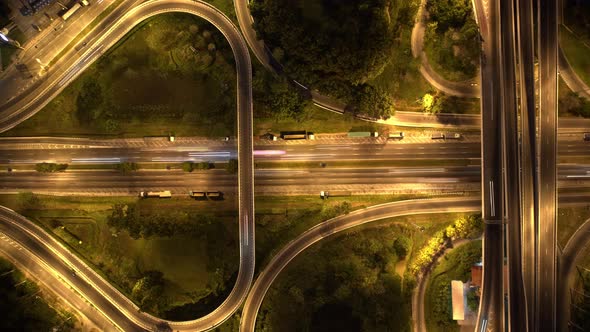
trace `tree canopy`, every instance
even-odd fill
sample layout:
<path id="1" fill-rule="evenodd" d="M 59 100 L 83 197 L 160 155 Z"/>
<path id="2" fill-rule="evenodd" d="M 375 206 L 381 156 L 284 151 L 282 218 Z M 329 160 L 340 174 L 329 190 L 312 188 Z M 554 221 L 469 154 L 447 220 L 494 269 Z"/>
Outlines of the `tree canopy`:
<path id="1" fill-rule="evenodd" d="M 427 1 L 427 9 L 430 14 L 431 20 L 432 21 L 438 22 L 438 27 L 439 31 L 444 32 L 450 28 L 454 28 L 458 29 L 462 28 L 471 13 L 471 4 L 470 0 L 436 0 L 436 1 Z"/>
<path id="2" fill-rule="evenodd" d="M 293 77 L 306 86 L 340 99 L 351 105 L 355 112 L 377 118 L 388 118 L 393 112 L 390 95 L 367 84 L 369 81 L 382 73 L 385 67 L 390 61 L 400 25 L 412 25 L 413 19 L 410 13 L 414 8 L 414 1 L 375 0 L 346 1 L 328 0 L 316 1 L 298 0 L 294 1 L 280 0 L 257 0 L 250 4 L 251 12 L 254 18 L 254 26 L 260 39 L 264 40 L 277 60 L 283 64 L 287 76 Z M 284 109 L 294 109 L 291 105 L 301 104 L 299 99 L 282 91 L 280 85 L 275 87 L 276 93 L 281 97 L 279 105 Z"/>

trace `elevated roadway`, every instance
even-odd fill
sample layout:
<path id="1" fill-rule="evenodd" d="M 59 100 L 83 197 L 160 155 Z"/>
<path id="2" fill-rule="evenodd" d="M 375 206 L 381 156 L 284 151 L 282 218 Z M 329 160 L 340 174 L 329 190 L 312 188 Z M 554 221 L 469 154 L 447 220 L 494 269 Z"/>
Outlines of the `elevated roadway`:
<path id="1" fill-rule="evenodd" d="M 527 331 L 527 305 L 522 270 L 522 266 L 521 198 L 520 168 L 529 166 L 520 162 L 518 119 L 516 72 L 516 51 L 515 44 L 517 34 L 514 1 L 500 1 L 501 49 L 501 78 L 500 85 L 502 89 L 502 162 L 505 200 L 504 217 L 505 223 L 506 263 L 508 271 L 506 287 L 507 299 L 507 310 L 508 316 L 506 321 L 507 331 Z M 523 38 L 533 38 L 532 34 Z M 528 119 L 525 114 L 522 118 Z M 534 94 L 528 97 L 534 98 Z"/>
<path id="2" fill-rule="evenodd" d="M 502 134 L 501 129 L 502 103 L 502 78 L 500 69 L 501 49 L 499 16 L 500 12 L 500 1 L 490 0 L 491 1 L 475 0 L 473 2 L 482 40 L 481 67 L 481 107 L 482 111 L 481 130 L 482 134 L 481 145 L 482 174 L 481 181 L 481 209 L 484 222 L 483 257 L 484 272 L 482 278 L 482 291 L 478 316 L 476 331 L 502 331 L 504 327 L 503 284 L 504 247 L 503 238 L 503 216 L 504 206 L 502 166 Z"/>
<path id="3" fill-rule="evenodd" d="M 538 244 L 536 248 L 536 284 L 533 323 L 534 331 L 556 331 L 556 278 L 557 274 L 556 259 L 556 250 L 557 246 L 556 235 L 556 215 L 557 193 L 556 189 L 557 139 L 557 107 L 558 85 L 558 32 L 557 15 L 559 11 L 557 0 L 539 0 L 538 4 L 539 12 L 538 30 L 539 46 L 538 50 L 539 66 L 539 122 L 538 126 L 539 136 L 539 156 L 538 173 L 540 186 L 538 190 L 539 209 L 536 233 Z"/>
<path id="4" fill-rule="evenodd" d="M 520 151 L 521 220 L 521 237 L 522 277 L 524 285 L 523 289 L 526 303 L 526 320 L 529 330 L 533 329 L 532 323 L 533 311 L 533 299 L 535 287 L 535 264 L 534 257 L 536 242 L 535 230 L 536 218 L 539 205 L 537 194 L 539 185 L 535 167 L 538 163 L 537 154 L 535 88 L 534 71 L 534 56 L 533 5 L 531 1 L 523 0 L 516 1 L 517 39 L 519 64 L 518 69 L 520 85 L 519 89 L 520 127 L 521 134 Z"/>

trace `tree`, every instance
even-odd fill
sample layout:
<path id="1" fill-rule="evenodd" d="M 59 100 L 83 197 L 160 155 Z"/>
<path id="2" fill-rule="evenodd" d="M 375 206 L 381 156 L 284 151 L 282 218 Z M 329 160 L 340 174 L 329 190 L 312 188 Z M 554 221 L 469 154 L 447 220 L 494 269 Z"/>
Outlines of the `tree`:
<path id="1" fill-rule="evenodd" d="M 236 159 L 230 159 L 226 167 L 227 172 L 233 174 L 237 174 L 238 172 L 238 160 Z"/>
<path id="2" fill-rule="evenodd" d="M 128 173 L 130 172 L 139 170 L 139 168 L 140 168 L 138 164 L 133 162 L 124 162 L 116 165 L 115 168 L 116 169 L 123 173 Z"/>
<path id="3" fill-rule="evenodd" d="M 465 23 L 471 13 L 471 0 L 436 0 L 436 1 L 427 1 L 427 9 L 430 15 L 432 21 L 438 22 L 438 28 L 440 32 L 444 33 L 450 28 L 461 28 Z"/>
<path id="4" fill-rule="evenodd" d="M 141 278 L 137 281 L 132 289 L 131 295 L 138 303 L 142 310 L 156 313 L 160 312 L 159 308 L 162 307 L 165 302 L 164 296 L 164 285 L 165 281 L 163 277 L 163 272 L 153 270 L 151 271 L 146 271 Z"/>
<path id="5" fill-rule="evenodd" d="M 393 246 L 394 250 L 396 254 L 400 259 L 404 259 L 409 251 L 411 247 L 411 241 L 408 237 L 404 236 L 400 236 L 394 241 Z"/>
<path id="6" fill-rule="evenodd" d="M 196 165 L 196 169 L 203 170 L 208 170 L 212 168 L 212 167 L 211 163 L 204 161 L 206 162 L 200 162 L 197 164 Z"/>
<path id="7" fill-rule="evenodd" d="M 76 100 L 77 114 L 80 123 L 84 125 L 89 125 L 94 120 L 98 119 L 101 113 L 97 111 L 103 102 L 102 88 L 97 81 L 89 77 L 84 82 Z"/>
<path id="8" fill-rule="evenodd" d="M 36 171 L 39 172 L 47 172 L 51 173 L 56 172 L 61 172 L 65 171 L 68 167 L 68 164 L 64 164 L 48 163 L 42 162 L 44 163 L 37 163 L 35 167 Z"/>
<path id="9" fill-rule="evenodd" d="M 254 27 L 260 39 L 264 40 L 277 59 L 283 57 L 282 63 L 287 75 L 308 86 L 319 88 L 322 92 L 335 96 L 340 95 L 335 90 L 324 89 L 334 85 L 322 85 L 325 80 L 340 80 L 350 86 L 359 86 L 378 76 L 389 62 L 396 41 L 399 37 L 399 26 L 412 24 L 412 14 L 415 5 L 410 2 L 397 2 L 393 6 L 389 1 L 377 0 L 365 0 L 361 2 L 339 1 L 316 1 L 321 16 L 312 18 L 295 3 L 281 0 L 257 0 L 250 3 L 251 14 L 254 18 Z"/>
<path id="10" fill-rule="evenodd" d="M 194 169 L 194 165 L 193 163 L 189 161 L 186 161 L 182 163 L 182 170 L 185 172 L 192 172 Z"/>
<path id="11" fill-rule="evenodd" d="M 277 76 L 267 71 L 256 71 L 253 80 L 253 93 L 256 100 L 262 104 L 271 117 L 277 120 L 288 119 L 300 119 L 304 109 L 310 104 L 310 100 L 293 86 L 283 77 Z"/>
<path id="12" fill-rule="evenodd" d="M 387 119 L 394 113 L 393 102 L 389 94 L 382 89 L 374 87 L 365 83 L 357 94 L 356 102 L 358 109 L 358 113 L 378 119 Z"/>
<path id="13" fill-rule="evenodd" d="M 422 97 L 422 104 L 424 111 L 429 113 L 433 113 L 432 111 L 434 104 L 434 98 L 429 92 Z"/>

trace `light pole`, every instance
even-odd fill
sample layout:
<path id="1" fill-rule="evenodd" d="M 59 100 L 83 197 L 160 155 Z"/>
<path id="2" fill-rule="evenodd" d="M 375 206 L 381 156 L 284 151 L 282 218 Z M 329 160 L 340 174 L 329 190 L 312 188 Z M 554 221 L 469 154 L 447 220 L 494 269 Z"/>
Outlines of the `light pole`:
<path id="1" fill-rule="evenodd" d="M 0 42 L 2 42 L 11 45 L 20 49 L 23 49 L 18 41 L 12 39 L 7 36 L 8 32 L 9 31 L 5 28 L 0 30 Z"/>
<path id="2" fill-rule="evenodd" d="M 39 75 L 41 75 L 44 73 L 42 72 L 47 72 L 47 71 L 49 67 L 50 66 L 43 63 L 42 62 L 39 58 L 34 59 L 38 62 L 41 67 L 41 71 L 40 71 Z"/>

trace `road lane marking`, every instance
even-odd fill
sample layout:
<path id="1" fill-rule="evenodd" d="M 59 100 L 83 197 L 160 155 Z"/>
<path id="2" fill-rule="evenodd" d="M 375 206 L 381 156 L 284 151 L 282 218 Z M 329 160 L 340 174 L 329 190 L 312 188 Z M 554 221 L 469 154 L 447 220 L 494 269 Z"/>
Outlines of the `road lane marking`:
<path id="1" fill-rule="evenodd" d="M 494 194 L 494 190 L 493 181 L 490 181 L 489 184 L 490 200 L 491 216 L 494 217 L 495 215 L 495 207 Z"/>

